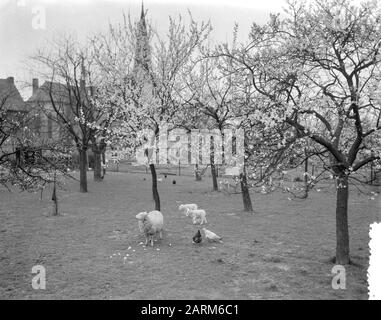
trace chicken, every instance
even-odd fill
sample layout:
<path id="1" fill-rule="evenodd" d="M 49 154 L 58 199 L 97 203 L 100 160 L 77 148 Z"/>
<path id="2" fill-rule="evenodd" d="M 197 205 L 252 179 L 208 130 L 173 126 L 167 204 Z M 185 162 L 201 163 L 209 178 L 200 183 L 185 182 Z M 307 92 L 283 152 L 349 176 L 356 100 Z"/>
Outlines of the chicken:
<path id="1" fill-rule="evenodd" d="M 194 241 L 192 242 L 198 244 L 202 242 L 202 236 L 200 232 L 200 231 L 199 229 L 195 235 L 194 235 L 192 239 Z"/>
<path id="2" fill-rule="evenodd" d="M 219 236 L 211 231 L 206 229 L 207 228 L 202 228 L 203 232 L 204 230 L 205 238 L 209 241 L 213 241 L 217 242 L 217 241 L 222 243 L 222 237 Z"/>

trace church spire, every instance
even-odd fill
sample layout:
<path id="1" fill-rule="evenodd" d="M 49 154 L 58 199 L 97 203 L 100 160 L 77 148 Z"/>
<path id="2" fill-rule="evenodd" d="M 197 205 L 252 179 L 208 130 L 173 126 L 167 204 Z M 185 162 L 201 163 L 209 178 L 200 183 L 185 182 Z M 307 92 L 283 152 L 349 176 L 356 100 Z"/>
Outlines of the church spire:
<path id="1" fill-rule="evenodd" d="M 142 0 L 141 13 L 141 19 L 140 17 L 141 20 L 145 18 L 144 7 L 144 3 Z"/>
<path id="2" fill-rule="evenodd" d="M 140 70 L 147 72 L 149 69 L 151 57 L 150 56 L 150 49 L 149 40 L 146 23 L 145 18 L 145 13 L 143 1 L 142 1 L 140 21 L 137 23 L 136 34 L 136 41 L 135 56 L 134 67 L 135 73 L 140 72 Z"/>

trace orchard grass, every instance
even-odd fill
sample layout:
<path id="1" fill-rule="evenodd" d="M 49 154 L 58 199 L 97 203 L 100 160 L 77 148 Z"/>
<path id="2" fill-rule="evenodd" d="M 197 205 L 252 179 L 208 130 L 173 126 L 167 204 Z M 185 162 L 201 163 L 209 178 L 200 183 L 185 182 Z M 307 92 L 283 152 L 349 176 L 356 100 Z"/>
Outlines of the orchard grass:
<path id="1" fill-rule="evenodd" d="M 25 193 L 0 191 L 0 299 L 367 299 L 367 272 L 369 257 L 369 224 L 380 220 L 380 196 L 370 197 L 359 193 L 356 188 L 350 187 L 349 211 L 350 251 L 352 263 L 346 267 L 346 290 L 334 290 L 331 285 L 333 264 L 331 259 L 335 254 L 335 190 L 332 183 L 321 184 L 304 200 L 291 200 L 290 194 L 279 191 L 267 194 L 251 191 L 254 213 L 243 213 L 241 194 L 227 195 L 221 192 L 212 192 L 212 178 L 205 177 L 199 182 L 188 176 L 169 176 L 158 184 L 165 227 L 163 240 L 156 241 L 153 248 L 143 246 L 144 239 L 140 234 L 135 216 L 138 212 L 153 210 L 150 174 L 108 172 L 103 182 L 93 182 L 89 173 L 89 192 L 85 194 L 79 192 L 78 182 L 68 181 L 64 190 L 58 190 L 60 215 L 55 217 L 49 215 L 52 205 L 50 189 L 44 191 L 42 201 L 39 193 Z M 224 243 L 206 243 L 204 238 L 200 245 L 192 244 L 192 237 L 199 227 L 192 225 L 190 219 L 177 210 L 180 203 L 196 203 L 207 212 L 207 228 L 223 237 Z M 33 265 L 43 265 L 46 269 L 46 290 L 34 290 L 31 285 Z M 368 191 L 380 192 L 376 187 L 367 187 Z"/>

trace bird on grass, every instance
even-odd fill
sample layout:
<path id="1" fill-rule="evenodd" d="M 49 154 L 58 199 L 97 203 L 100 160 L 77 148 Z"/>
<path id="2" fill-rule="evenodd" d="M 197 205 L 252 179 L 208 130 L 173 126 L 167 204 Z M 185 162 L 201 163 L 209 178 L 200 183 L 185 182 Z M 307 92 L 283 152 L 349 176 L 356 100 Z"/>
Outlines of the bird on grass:
<path id="1" fill-rule="evenodd" d="M 192 242 L 198 244 L 202 242 L 202 236 L 200 232 L 200 231 L 199 229 L 195 235 L 194 235 L 192 239 L 194 241 Z"/>
<path id="2" fill-rule="evenodd" d="M 202 228 L 203 232 L 204 230 L 205 238 L 209 241 L 219 242 L 222 243 L 222 237 L 219 236 L 211 231 L 206 229 L 207 228 Z"/>
<path id="3" fill-rule="evenodd" d="M 176 184 L 176 180 L 174 180 L 171 182 L 175 185 Z"/>

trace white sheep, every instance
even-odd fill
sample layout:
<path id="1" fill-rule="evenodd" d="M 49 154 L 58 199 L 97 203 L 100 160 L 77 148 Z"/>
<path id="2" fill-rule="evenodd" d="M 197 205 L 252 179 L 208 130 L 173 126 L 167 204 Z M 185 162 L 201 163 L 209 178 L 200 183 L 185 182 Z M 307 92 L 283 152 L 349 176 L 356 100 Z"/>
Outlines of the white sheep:
<path id="1" fill-rule="evenodd" d="M 141 232 L 145 234 L 146 240 L 145 245 L 147 245 L 149 240 L 151 244 L 152 247 L 153 245 L 153 236 L 158 233 L 159 233 L 159 238 L 162 239 L 163 221 L 163 216 L 161 212 L 155 210 L 148 213 L 146 212 L 141 212 L 136 215 L 136 217 L 138 220 L 139 228 Z"/>
<path id="2" fill-rule="evenodd" d="M 179 206 L 179 210 L 181 211 L 185 210 L 184 211 L 187 217 L 189 215 L 188 210 L 188 209 L 192 210 L 196 210 L 198 209 L 198 205 L 196 204 L 182 204 Z"/>
<path id="3" fill-rule="evenodd" d="M 199 223 L 201 226 L 203 223 L 207 223 L 206 216 L 206 211 L 202 209 L 192 210 L 188 208 L 186 214 L 186 215 L 191 217 L 194 225 L 195 224 Z"/>

